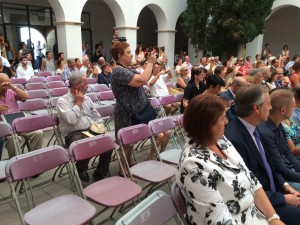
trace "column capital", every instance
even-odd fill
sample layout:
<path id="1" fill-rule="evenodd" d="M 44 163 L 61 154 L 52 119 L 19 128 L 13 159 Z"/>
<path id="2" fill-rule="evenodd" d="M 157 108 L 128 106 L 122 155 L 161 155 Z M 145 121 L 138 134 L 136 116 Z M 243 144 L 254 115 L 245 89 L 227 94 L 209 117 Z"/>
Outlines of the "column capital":
<path id="1" fill-rule="evenodd" d="M 124 26 L 120 27 L 113 27 L 113 29 L 118 30 L 138 30 L 139 28 L 140 27 L 128 26 Z"/>
<path id="2" fill-rule="evenodd" d="M 175 33 L 178 31 L 176 30 L 163 29 L 161 30 L 156 30 L 157 33 Z"/>
<path id="3" fill-rule="evenodd" d="M 53 23 L 56 25 L 74 25 L 81 26 L 85 23 L 84 22 L 70 21 L 58 21 Z"/>

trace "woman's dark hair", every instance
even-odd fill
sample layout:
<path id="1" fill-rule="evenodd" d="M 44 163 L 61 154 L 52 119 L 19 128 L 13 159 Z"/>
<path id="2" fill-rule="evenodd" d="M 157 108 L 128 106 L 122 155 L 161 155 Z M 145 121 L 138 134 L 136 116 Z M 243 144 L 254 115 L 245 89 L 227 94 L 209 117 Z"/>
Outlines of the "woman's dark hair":
<path id="1" fill-rule="evenodd" d="M 235 68 L 236 67 L 229 66 L 231 67 L 227 68 L 226 75 L 227 75 L 233 72 Z"/>
<path id="2" fill-rule="evenodd" d="M 207 69 L 202 67 L 198 68 L 200 67 L 193 67 L 191 71 L 191 81 L 193 82 L 195 78 L 195 75 L 198 75 L 202 73 L 202 72 L 207 73 Z"/>
<path id="3" fill-rule="evenodd" d="M 157 53 L 159 49 L 157 46 L 153 46 L 152 50 L 154 50 L 155 49 Z"/>
<path id="4" fill-rule="evenodd" d="M 217 66 L 214 71 L 215 76 L 216 75 L 220 75 L 221 74 L 225 67 L 223 66 Z"/>
<path id="5" fill-rule="evenodd" d="M 118 56 L 119 54 L 123 55 L 124 54 L 124 50 L 130 45 L 126 42 L 117 42 L 113 44 L 111 51 L 112 56 L 115 61 L 118 61 Z"/>
<path id="6" fill-rule="evenodd" d="M 224 100 L 218 96 L 212 95 L 198 95 L 191 100 L 188 105 L 184 112 L 183 123 L 184 128 L 187 133 L 189 137 L 204 147 L 215 142 L 214 135 L 212 132 L 212 127 L 216 122 L 220 116 L 224 113 L 226 104 Z"/>
<path id="7" fill-rule="evenodd" d="M 137 45 L 135 52 L 136 55 L 140 54 L 139 53 L 139 49 L 141 46 L 142 45 Z"/>
<path id="8" fill-rule="evenodd" d="M 283 49 L 284 51 L 286 47 L 288 50 L 288 45 L 286 43 L 283 47 Z"/>
<path id="9" fill-rule="evenodd" d="M 292 67 L 292 69 L 296 72 L 300 71 L 300 62 L 295 62 Z"/>
<path id="10" fill-rule="evenodd" d="M 60 67 L 62 63 L 63 60 L 57 60 L 57 67 Z"/>
<path id="11" fill-rule="evenodd" d="M 165 47 L 163 46 L 159 48 L 164 52 L 165 51 Z"/>
<path id="12" fill-rule="evenodd" d="M 20 42 L 20 47 L 21 49 L 24 44 L 25 46 L 25 42 Z"/>
<path id="13" fill-rule="evenodd" d="M 101 65 L 101 68 L 102 72 L 103 72 L 105 68 L 111 66 L 107 63 L 103 63 L 105 64 Z"/>

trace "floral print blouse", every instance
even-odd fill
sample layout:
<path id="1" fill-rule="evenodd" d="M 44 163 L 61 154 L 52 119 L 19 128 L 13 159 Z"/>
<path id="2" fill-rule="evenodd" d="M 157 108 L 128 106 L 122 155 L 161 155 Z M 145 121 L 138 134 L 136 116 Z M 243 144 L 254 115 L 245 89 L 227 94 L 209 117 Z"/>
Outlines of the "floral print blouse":
<path id="1" fill-rule="evenodd" d="M 220 225 L 253 224 L 257 225 L 267 223 L 263 217 L 258 218 L 258 211 L 254 204 L 255 191 L 263 187 L 262 186 L 252 172 L 248 170 L 242 158 L 227 138 L 223 135 L 217 143 L 218 146 L 228 158 L 224 159 L 205 147 L 203 147 L 192 141 L 186 147 L 181 156 L 178 167 L 178 171 L 176 177 L 176 181 L 180 188 L 185 198 L 187 206 L 187 219 L 190 225 Z"/>
<path id="2" fill-rule="evenodd" d="M 290 119 L 290 123 L 291 123 L 289 127 L 287 124 L 286 124 L 282 122 L 281 124 L 282 124 L 286 132 L 287 140 L 292 140 L 295 146 L 299 146 L 300 144 L 300 127 L 294 123 L 292 119 Z"/>

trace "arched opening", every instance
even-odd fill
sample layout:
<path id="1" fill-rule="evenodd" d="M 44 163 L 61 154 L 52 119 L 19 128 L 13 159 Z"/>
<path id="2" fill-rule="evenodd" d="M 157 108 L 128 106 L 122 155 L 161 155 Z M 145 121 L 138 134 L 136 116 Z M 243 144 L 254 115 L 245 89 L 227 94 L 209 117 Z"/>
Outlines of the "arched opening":
<path id="1" fill-rule="evenodd" d="M 264 37 L 263 45 L 269 42 L 272 55 L 277 56 L 281 54 L 283 46 L 286 44 L 289 46 L 290 52 L 290 56 L 299 53 L 300 45 L 300 30 L 296 28 L 296 21 L 300 21 L 300 8 L 293 6 L 288 6 L 280 9 L 274 12 L 267 21 L 266 30 Z"/>
<path id="2" fill-rule="evenodd" d="M 20 35 L 21 41 L 26 43 L 28 49 L 37 50 L 34 48 L 38 45 L 38 41 L 40 41 L 40 46 L 42 46 L 46 45 L 46 40 L 43 34 L 38 30 L 34 28 L 33 28 L 24 27 L 20 28 Z M 42 51 L 43 54 L 45 55 L 46 48 L 45 47 Z"/>
<path id="3" fill-rule="evenodd" d="M 185 35 L 183 27 L 183 12 L 179 17 L 176 24 L 175 44 L 175 54 L 177 54 L 181 52 L 182 51 L 186 52 L 188 55 L 188 37 Z"/>
<path id="4" fill-rule="evenodd" d="M 144 7 L 140 14 L 138 18 L 137 27 L 138 25 L 139 29 L 137 32 L 137 43 L 142 43 L 143 48 L 145 48 L 150 45 L 153 46 L 157 45 L 158 39 L 158 33 L 157 35 L 158 26 L 156 18 L 152 10 L 148 7 Z"/>

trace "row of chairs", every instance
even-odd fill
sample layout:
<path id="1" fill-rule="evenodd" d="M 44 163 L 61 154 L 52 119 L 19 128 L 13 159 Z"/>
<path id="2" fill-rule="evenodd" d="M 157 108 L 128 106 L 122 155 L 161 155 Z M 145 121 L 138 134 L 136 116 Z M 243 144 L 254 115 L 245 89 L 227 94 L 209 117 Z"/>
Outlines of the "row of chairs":
<path id="1" fill-rule="evenodd" d="M 114 207 L 116 208 L 121 207 L 126 203 L 137 197 L 142 191 L 141 187 L 128 179 L 120 177 L 110 177 L 92 184 L 83 189 L 79 180 L 75 165 L 73 164 L 70 170 L 72 171 L 70 177 L 74 176 L 75 186 L 80 189 L 81 197 L 89 199 L 93 202 L 109 208 Z M 59 162 L 66 163 L 66 159 L 60 161 L 59 157 L 65 157 L 65 149 L 55 146 L 21 155 L 10 160 L 6 167 L 6 175 L 10 184 L 16 181 L 31 177 L 44 172 L 49 169 L 49 165 L 51 169 L 57 166 Z M 112 139 L 107 135 L 102 135 L 91 138 L 85 139 L 72 143 L 69 149 L 70 157 L 73 163 L 77 161 L 93 157 L 105 152 L 114 150 L 115 145 Z M 160 161 L 150 160 L 138 164 L 130 168 L 128 167 L 131 176 L 152 183 L 152 187 L 160 183 L 167 181 L 175 175 L 176 169 Z M 120 130 L 118 134 L 119 141 L 122 149 L 124 145 L 133 144 L 146 138 L 150 138 L 154 145 L 155 143 L 153 135 L 149 126 L 142 124 L 126 128 Z M 36 219 L 41 219 L 39 215 L 39 210 L 46 210 L 48 207 L 51 212 L 42 214 L 44 216 L 49 216 L 45 221 L 52 221 L 51 218 L 57 218 L 53 214 L 57 206 L 54 203 L 62 201 L 66 197 L 62 197 L 57 200 L 52 200 L 52 202 L 33 209 L 35 211 L 30 211 L 25 215 L 24 220 L 29 224 L 49 224 L 39 220 L 35 223 L 29 223 Z M 17 202 L 16 192 L 14 196 L 20 215 L 22 215 L 21 210 Z M 161 125 L 163 118 L 157 120 L 157 124 L 153 120 L 153 124 Z M 82 223 L 62 223 L 56 222 L 56 224 L 80 224 Z M 23 169 L 10 170 L 11 166 Z M 67 218 L 69 218 L 67 213 L 61 213 Z M 52 154 L 56 152 L 60 153 L 56 156 Z M 74 199 L 74 196 L 68 196 L 68 198 Z M 19 162 L 22 167 L 17 167 Z M 104 211 L 102 210 L 97 214 L 100 214 Z M 30 169 L 25 168 L 26 164 Z M 118 153 L 115 152 L 119 159 Z M 169 121 L 169 118 L 164 119 Z M 15 187 L 11 186 L 12 190 Z M 115 211 L 114 209 L 111 218 Z"/>

